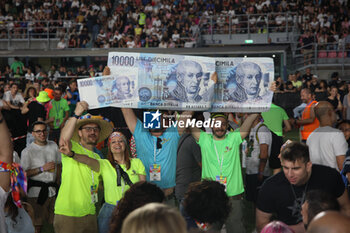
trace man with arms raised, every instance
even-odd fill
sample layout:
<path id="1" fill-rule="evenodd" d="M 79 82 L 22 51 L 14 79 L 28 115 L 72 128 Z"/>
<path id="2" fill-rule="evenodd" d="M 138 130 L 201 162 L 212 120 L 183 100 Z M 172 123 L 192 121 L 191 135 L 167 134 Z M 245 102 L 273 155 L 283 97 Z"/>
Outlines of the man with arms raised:
<path id="1" fill-rule="evenodd" d="M 177 148 L 180 137 L 185 129 L 178 124 L 177 127 L 171 125 L 168 129 L 163 128 L 163 118 L 167 116 L 158 112 L 152 114 L 154 118 L 160 117 L 160 129 L 145 129 L 142 123 L 136 116 L 132 109 L 121 108 L 123 115 L 129 129 L 134 136 L 136 143 L 136 147 L 138 156 L 146 167 L 147 181 L 150 181 L 162 188 L 165 194 L 167 203 L 175 206 L 175 197 L 174 192 L 176 168 Z M 181 116 L 177 120 L 178 122 L 182 121 L 186 122 L 192 115 L 193 112 L 183 112 Z M 215 72 L 211 78 L 216 84 L 217 80 L 217 75 Z"/>
<path id="2" fill-rule="evenodd" d="M 100 159 L 99 155 L 94 151 L 97 144 L 107 138 L 113 130 L 113 124 L 100 116 L 95 116 L 88 114 L 82 116 L 80 115 L 88 109 L 88 103 L 84 102 L 78 102 L 73 116 L 69 118 L 61 133 L 60 142 L 60 147 L 70 141 L 71 147 L 72 155 L 68 155 L 62 154 L 62 182 L 55 205 L 54 229 L 56 233 L 94 233 L 98 232 L 95 205 L 98 199 L 97 194 L 99 179 L 99 173 L 93 171 L 90 167 L 71 158 L 78 154 L 83 154 L 95 159 Z"/>
<path id="3" fill-rule="evenodd" d="M 242 201 L 244 189 L 239 152 L 240 145 L 242 141 L 249 133 L 251 127 L 258 114 L 251 114 L 246 118 L 239 131 L 236 131 L 227 133 L 228 125 L 227 116 L 221 113 L 212 113 L 211 117 L 216 123 L 220 121 L 219 127 L 213 127 L 212 130 L 213 134 L 208 134 L 196 128 L 192 129 L 192 134 L 200 146 L 202 154 L 202 179 L 207 179 L 217 181 L 223 184 L 226 188 L 226 192 L 230 199 L 231 211 L 229 216 L 226 221 L 226 229 L 228 233 L 238 232 L 240 233 L 245 232 L 242 221 Z"/>
<path id="4" fill-rule="evenodd" d="M 275 214 L 277 219 L 287 224 L 297 233 L 303 233 L 305 230 L 302 220 L 301 207 L 305 199 L 306 193 L 311 190 L 321 190 L 329 193 L 337 199 L 344 213 L 350 216 L 349 200 L 340 174 L 335 169 L 321 165 L 312 164 L 310 160 L 308 147 L 305 144 L 297 142 L 292 142 L 283 148 L 280 158 L 283 171 L 266 180 L 262 186 L 258 196 L 256 215 L 256 222 L 257 232 L 260 232 L 262 228 L 270 222 L 273 214 Z"/>

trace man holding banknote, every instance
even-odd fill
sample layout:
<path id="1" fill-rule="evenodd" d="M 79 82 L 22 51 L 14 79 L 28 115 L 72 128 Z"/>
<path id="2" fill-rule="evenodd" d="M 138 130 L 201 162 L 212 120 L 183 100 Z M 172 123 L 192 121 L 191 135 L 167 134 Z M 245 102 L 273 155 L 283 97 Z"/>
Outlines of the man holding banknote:
<path id="1" fill-rule="evenodd" d="M 158 112 L 153 114 L 160 114 L 161 125 L 160 129 L 148 129 L 144 128 L 144 124 L 137 118 L 133 110 L 128 108 L 121 108 L 126 123 L 136 142 L 136 148 L 138 156 L 146 168 L 147 181 L 149 181 L 157 185 L 164 191 L 166 204 L 173 206 L 175 206 L 175 196 L 174 192 L 176 167 L 177 149 L 178 142 L 185 128 L 178 125 L 177 127 L 173 125 L 168 128 L 163 128 L 163 118 L 167 117 L 167 112 L 163 110 L 162 114 Z M 178 120 L 185 120 L 186 117 L 192 117 L 190 112 L 185 113 L 183 113 Z"/>
<path id="2" fill-rule="evenodd" d="M 231 210 L 229 216 L 225 222 L 227 233 L 244 233 L 245 231 L 242 220 L 243 215 L 242 202 L 244 190 L 243 180 L 241 168 L 240 156 L 239 152 L 242 141 L 249 133 L 253 123 L 259 114 L 252 114 L 248 115 L 239 130 L 227 133 L 228 125 L 227 115 L 223 113 L 212 113 L 211 118 L 216 122 L 220 122 L 220 126 L 216 127 L 217 126 L 212 127 L 212 134 L 209 134 L 197 128 L 191 128 L 192 135 L 200 146 L 202 155 L 202 179 L 207 179 L 216 181 L 225 186 L 225 190 L 230 200 Z M 215 223 L 214 228 L 221 228 L 224 223 Z"/>

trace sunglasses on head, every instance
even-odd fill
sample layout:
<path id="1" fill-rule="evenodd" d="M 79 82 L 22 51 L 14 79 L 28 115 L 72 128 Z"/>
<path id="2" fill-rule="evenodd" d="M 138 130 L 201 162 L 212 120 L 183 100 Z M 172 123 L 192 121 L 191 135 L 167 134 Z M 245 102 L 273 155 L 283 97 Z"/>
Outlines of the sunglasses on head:
<path id="1" fill-rule="evenodd" d="M 162 142 L 161 144 L 162 140 L 163 139 L 157 138 L 157 145 L 156 143 L 157 149 L 161 149 L 162 147 Z"/>

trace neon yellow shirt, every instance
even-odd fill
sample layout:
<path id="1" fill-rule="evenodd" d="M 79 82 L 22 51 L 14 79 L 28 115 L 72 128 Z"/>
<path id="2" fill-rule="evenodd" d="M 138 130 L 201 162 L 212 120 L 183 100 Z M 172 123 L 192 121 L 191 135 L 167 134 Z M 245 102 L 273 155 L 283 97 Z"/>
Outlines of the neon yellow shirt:
<path id="1" fill-rule="evenodd" d="M 243 180 L 242 175 L 240 158 L 239 153 L 239 147 L 242 141 L 241 136 L 239 131 L 229 132 L 223 140 L 213 140 L 213 135 L 201 131 L 200 136 L 198 143 L 200 145 L 202 156 L 202 179 L 216 180 L 216 176 L 220 176 L 221 175 L 227 178 L 227 187 L 226 192 L 228 196 L 234 196 L 240 194 L 244 192 Z M 220 169 L 221 165 L 220 165 L 222 160 L 222 170 Z M 216 150 L 215 152 L 214 142 L 217 150 Z M 219 152 L 217 156 L 216 151 Z"/>
<path id="2" fill-rule="evenodd" d="M 55 214 L 77 217 L 81 217 L 89 214 L 94 215 L 96 210 L 91 198 L 91 186 L 95 185 L 96 189 L 98 188 L 99 180 L 99 174 L 91 170 L 89 166 L 78 162 L 71 158 L 61 153 L 62 159 L 62 180 L 61 184 L 56 201 L 55 206 Z M 98 159 L 99 155 L 89 150 L 84 148 L 78 143 L 72 140 L 71 139 L 72 147 L 72 151 L 78 154 L 83 154 L 88 156 L 92 158 Z"/>
<path id="3" fill-rule="evenodd" d="M 104 185 L 104 191 L 105 201 L 110 204 L 115 205 L 123 196 L 123 195 L 130 187 L 129 185 L 125 184 L 123 179 L 121 179 L 121 186 L 117 186 L 117 175 L 116 170 L 107 159 L 100 159 L 100 170 Z M 135 183 L 139 181 L 139 175 L 143 175 L 146 176 L 145 168 L 143 164 L 140 159 L 134 158 L 130 158 L 131 162 L 129 170 L 126 170 L 126 165 L 122 164 L 120 165 L 123 170 L 127 173 L 132 183 Z"/>

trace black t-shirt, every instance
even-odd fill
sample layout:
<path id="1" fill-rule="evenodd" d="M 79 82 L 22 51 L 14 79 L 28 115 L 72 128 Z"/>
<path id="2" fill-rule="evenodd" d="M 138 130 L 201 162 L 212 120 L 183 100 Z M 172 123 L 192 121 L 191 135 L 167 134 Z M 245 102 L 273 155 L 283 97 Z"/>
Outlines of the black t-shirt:
<path id="1" fill-rule="evenodd" d="M 311 190 L 321 190 L 329 193 L 335 197 L 338 198 L 344 193 L 345 187 L 339 172 L 332 168 L 321 165 L 314 165 L 312 167 L 312 173 L 307 185 L 297 186 L 291 185 L 284 175 L 283 171 L 271 177 L 264 182 L 258 196 L 257 204 L 257 208 L 262 211 L 268 213 L 276 213 L 277 219 L 289 225 L 295 225 L 302 221 L 301 210 L 301 206 L 304 202 L 306 193 Z"/>
<path id="2" fill-rule="evenodd" d="M 337 109 L 339 102 L 340 101 L 336 98 L 333 99 L 333 100 L 329 98 L 327 98 L 327 100 L 330 104 L 331 102 L 331 104 L 335 110 Z"/>
<path id="3" fill-rule="evenodd" d="M 184 133 L 180 139 L 178 145 L 177 159 L 176 166 L 176 178 L 175 195 L 179 200 L 183 198 L 185 193 L 187 190 L 189 184 L 193 182 L 200 181 L 201 177 L 201 168 L 199 164 L 201 163 L 201 151 L 199 146 L 194 139 L 190 134 Z"/>
<path id="4" fill-rule="evenodd" d="M 32 130 L 31 129 L 31 126 L 33 122 L 37 121 L 39 117 L 43 119 L 44 121 L 46 118 L 46 112 L 44 106 L 40 104 L 36 101 L 33 101 L 28 105 L 29 111 L 27 114 L 28 120 L 28 131 Z"/>

